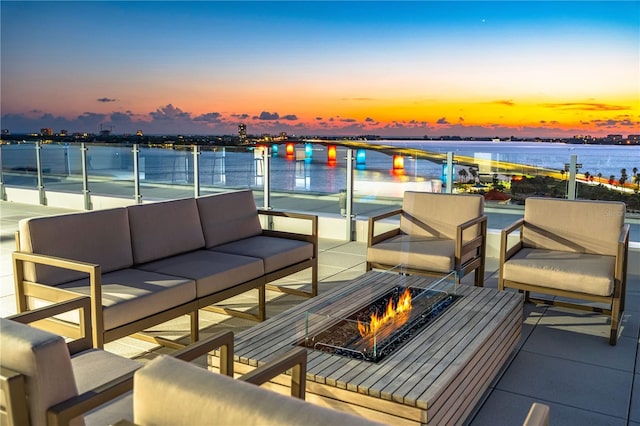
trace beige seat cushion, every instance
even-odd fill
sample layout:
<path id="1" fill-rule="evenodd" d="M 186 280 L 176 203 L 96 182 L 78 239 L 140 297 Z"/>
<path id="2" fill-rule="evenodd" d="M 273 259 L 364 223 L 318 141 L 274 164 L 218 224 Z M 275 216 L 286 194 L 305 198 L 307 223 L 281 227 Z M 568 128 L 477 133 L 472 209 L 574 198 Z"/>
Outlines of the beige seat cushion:
<path id="1" fill-rule="evenodd" d="M 503 279 L 545 287 L 602 296 L 612 295 L 615 260 L 614 256 L 605 256 L 571 252 L 524 248 L 504 264 Z"/>
<path id="2" fill-rule="evenodd" d="M 206 243 L 206 249 L 230 242 L 262 234 L 262 229 L 259 219 L 252 191 L 247 189 L 242 191 L 228 192 L 202 197 L 196 199 L 203 231 Z"/>
<path id="3" fill-rule="evenodd" d="M 199 249 L 204 247 L 204 238 L 200 224 L 200 219 L 195 199 L 189 198 L 162 202 L 136 205 L 128 207 L 134 264 L 140 264 Z"/>
<path id="4" fill-rule="evenodd" d="M 102 303 L 104 307 L 104 328 L 109 330 L 194 300 L 196 296 L 196 283 L 191 279 L 129 268 L 102 275 Z M 90 296 L 90 287 L 89 278 L 63 284 L 58 287 L 85 295 Z"/>
<path id="5" fill-rule="evenodd" d="M 136 372 L 134 380 L 134 422 L 142 426 L 159 424 L 182 425 L 188 426 L 212 424 L 254 426 L 319 425 L 372 425 L 376 423 L 359 417 L 314 405 L 299 399 L 279 394 L 263 388 L 222 375 L 208 372 L 196 366 L 165 356 L 160 356 Z"/>
<path id="6" fill-rule="evenodd" d="M 270 273 L 294 264 L 313 258 L 314 249 L 312 244 L 304 241 L 273 237 L 263 236 L 256 236 L 210 248 L 212 251 L 229 253 L 260 258 L 264 261 L 265 273 Z"/>
<path id="7" fill-rule="evenodd" d="M 95 349 L 91 349 L 74 355 L 71 360 L 74 374 L 79 393 L 83 393 L 102 385 L 123 375 L 141 368 L 144 364 L 106 351 Z M 85 414 L 84 421 L 87 426 L 95 425 L 99 426 L 113 424 L 121 420 L 133 421 L 133 411 L 132 392 L 129 392 Z"/>
<path id="8" fill-rule="evenodd" d="M 423 236 L 403 235 L 399 235 L 388 239 L 368 248 L 367 253 L 367 261 L 389 265 L 401 265 L 412 268 L 440 272 L 448 272 L 453 270 L 455 265 L 455 241 L 450 239 L 441 239 Z"/>
<path id="9" fill-rule="evenodd" d="M 208 250 L 199 250 L 137 266 L 141 270 L 186 277 L 196 281 L 196 296 L 200 298 L 257 278 L 264 275 L 263 260 L 258 258 L 225 253 L 221 253 Z"/>
<path id="10" fill-rule="evenodd" d="M 46 410 L 54 405 L 77 395 L 78 391 L 74 379 L 71 361 L 66 343 L 62 337 L 48 332 L 44 331 L 4 318 L 0 318 L 0 364 L 25 376 L 30 418 L 33 425 L 46 425 Z"/>
<path id="11" fill-rule="evenodd" d="M 103 273 L 129 267 L 133 264 L 133 259 L 127 210 L 122 208 L 103 210 L 27 219 L 19 221 L 21 251 L 49 255 L 99 264 Z M 51 285 L 55 285 L 85 277 L 82 272 L 25 263 L 25 279 Z"/>

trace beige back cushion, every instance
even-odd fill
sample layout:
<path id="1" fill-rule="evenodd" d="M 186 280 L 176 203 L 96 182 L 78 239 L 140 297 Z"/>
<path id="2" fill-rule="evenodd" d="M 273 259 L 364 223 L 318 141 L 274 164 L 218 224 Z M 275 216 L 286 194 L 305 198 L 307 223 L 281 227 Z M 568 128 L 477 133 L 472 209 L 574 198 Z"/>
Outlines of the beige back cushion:
<path id="1" fill-rule="evenodd" d="M 400 228 L 402 232 L 411 235 L 455 239 L 457 226 L 467 221 L 481 216 L 484 211 L 484 198 L 479 195 L 464 195 L 405 191 L 403 199 L 403 213 L 400 220 Z M 465 239 L 478 234 L 480 227 L 472 227 L 465 235 Z"/>
<path id="2" fill-rule="evenodd" d="M 197 203 L 207 248 L 262 234 L 262 229 L 257 212 L 252 190 L 242 190 L 197 198 Z"/>
<path id="3" fill-rule="evenodd" d="M 19 222 L 20 240 L 21 251 L 49 255 L 93 263 L 100 265 L 103 273 L 129 267 L 133 264 L 133 259 L 127 210 L 123 208 L 110 209 L 36 218 L 24 219 Z M 84 278 L 86 274 L 69 270 L 27 263 L 25 267 L 25 279 L 51 285 L 55 285 Z"/>
<path id="4" fill-rule="evenodd" d="M 529 197 L 525 203 L 523 239 L 525 247 L 615 256 L 617 252 L 617 244 L 624 221 L 626 208 L 623 202 L 613 202 L 578 200 L 570 200 L 535 197 Z"/>
<path id="5" fill-rule="evenodd" d="M 133 398 L 134 422 L 142 426 L 163 424 L 192 426 L 209 424 L 254 426 L 315 425 L 371 425 L 375 423 L 362 418 L 314 405 L 293 397 L 284 395 L 226 376 L 205 371 L 200 367 L 166 356 L 160 355 L 135 373 Z"/>
<path id="6" fill-rule="evenodd" d="M 138 264 L 148 262 L 199 249 L 204 247 L 204 240 L 195 198 L 182 199 L 148 204 L 141 204 L 127 207 L 129 214 L 134 263 Z"/>
<path id="7" fill-rule="evenodd" d="M 4 318 L 0 318 L 0 364 L 25 376 L 26 390 L 28 397 L 29 412 L 32 426 L 46 425 L 46 410 L 52 406 L 77 395 L 77 390 L 72 369 L 70 357 L 66 343 L 62 337 Z"/>

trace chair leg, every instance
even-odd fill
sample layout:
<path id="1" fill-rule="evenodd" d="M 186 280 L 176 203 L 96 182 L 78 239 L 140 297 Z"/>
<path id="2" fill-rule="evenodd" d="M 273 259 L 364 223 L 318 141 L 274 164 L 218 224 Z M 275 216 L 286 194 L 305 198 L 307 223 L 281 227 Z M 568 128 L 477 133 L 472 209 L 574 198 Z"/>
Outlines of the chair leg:
<path id="1" fill-rule="evenodd" d="M 188 315 L 190 315 L 191 338 L 191 342 L 194 343 L 198 341 L 199 339 L 199 310 L 197 309 Z"/>
<path id="2" fill-rule="evenodd" d="M 621 305 L 620 298 L 614 297 L 612 301 L 611 314 L 611 319 L 610 344 L 611 345 L 615 346 L 617 343 L 619 331 L 619 327 L 623 311 L 621 311 L 620 306 Z"/>

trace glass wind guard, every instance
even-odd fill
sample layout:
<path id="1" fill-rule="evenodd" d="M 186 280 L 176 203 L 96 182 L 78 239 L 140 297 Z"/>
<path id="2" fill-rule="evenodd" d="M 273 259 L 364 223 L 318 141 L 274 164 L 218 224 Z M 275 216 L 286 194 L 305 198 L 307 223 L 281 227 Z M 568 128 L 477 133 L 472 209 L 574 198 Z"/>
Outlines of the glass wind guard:
<path id="1" fill-rule="evenodd" d="M 368 361 L 378 362 L 409 340 L 435 319 L 457 300 L 455 273 L 451 273 L 439 279 L 428 281 L 428 285 L 406 286 L 409 276 L 396 274 L 392 287 L 381 295 L 379 294 L 350 303 L 346 300 L 336 304 L 334 312 L 327 312 L 326 306 L 321 312 L 307 311 L 305 317 L 305 333 L 303 346 L 330 353 Z"/>

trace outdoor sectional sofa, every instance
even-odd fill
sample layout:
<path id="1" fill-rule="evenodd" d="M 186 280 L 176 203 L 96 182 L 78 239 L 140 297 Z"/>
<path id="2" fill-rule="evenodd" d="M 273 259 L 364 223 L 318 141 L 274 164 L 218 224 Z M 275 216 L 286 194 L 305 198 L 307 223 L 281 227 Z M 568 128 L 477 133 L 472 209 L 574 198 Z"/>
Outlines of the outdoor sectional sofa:
<path id="1" fill-rule="evenodd" d="M 103 344 L 132 334 L 149 339 L 138 332 L 185 314 L 191 315 L 191 339 L 198 340 L 198 309 L 213 309 L 258 320 L 266 319 L 265 294 L 267 284 L 293 273 L 311 268 L 311 290 L 303 294 L 313 297 L 317 294 L 317 216 L 298 213 L 258 210 L 250 189 L 201 197 L 134 205 L 126 207 L 26 219 L 20 221 L 16 237 L 17 251 L 12 254 L 18 312 L 84 295 L 91 297 L 91 320 L 94 347 L 101 348 Z M 210 306 L 253 289 L 258 290 L 258 313 L 253 314 Z M 74 332 L 75 327 L 68 323 L 79 322 L 78 318 L 65 318 L 50 325 L 49 330 L 62 334 Z M 267 228 L 285 224 L 292 230 L 291 221 L 300 225 L 300 232 L 286 232 L 262 228 L 261 216 Z"/>

